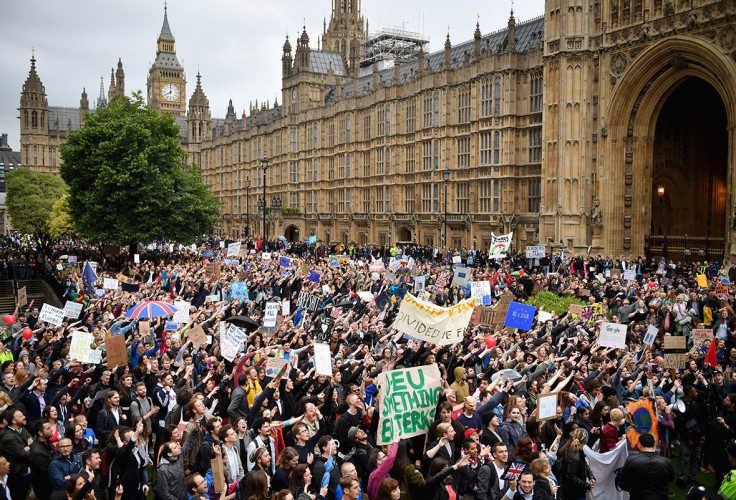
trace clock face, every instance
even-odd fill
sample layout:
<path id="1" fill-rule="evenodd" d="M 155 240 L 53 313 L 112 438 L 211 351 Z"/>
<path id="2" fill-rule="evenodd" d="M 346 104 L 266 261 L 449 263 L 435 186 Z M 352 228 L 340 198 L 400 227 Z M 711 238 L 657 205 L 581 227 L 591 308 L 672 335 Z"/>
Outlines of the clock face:
<path id="1" fill-rule="evenodd" d="M 297 95 L 296 89 L 293 89 L 292 94 L 292 100 L 295 100 L 296 99 L 296 95 Z"/>
<path id="2" fill-rule="evenodd" d="M 168 83 L 162 87 L 162 94 L 164 98 L 168 101 L 175 101 L 179 99 L 179 89 L 177 85 L 172 83 Z"/>

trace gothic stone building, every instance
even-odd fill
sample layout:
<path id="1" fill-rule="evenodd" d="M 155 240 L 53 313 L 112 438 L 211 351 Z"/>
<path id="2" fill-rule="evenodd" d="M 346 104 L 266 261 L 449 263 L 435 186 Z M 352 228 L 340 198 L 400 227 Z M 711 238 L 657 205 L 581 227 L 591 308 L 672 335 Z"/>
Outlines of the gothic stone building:
<path id="1" fill-rule="evenodd" d="M 213 118 L 199 76 L 187 108 L 184 70 L 178 62 L 166 15 L 148 80 L 149 106 L 175 115 L 182 131 L 182 143 L 225 208 L 217 232 L 235 237 L 264 234 L 258 206 L 265 178 L 267 208 L 281 202 L 281 210 L 267 210 L 266 233 L 300 241 L 313 234 L 323 241 L 374 243 L 405 241 L 440 245 L 447 227 L 447 245 L 486 248 L 493 233 L 514 232 L 515 246 L 559 244 L 576 253 L 602 252 L 615 256 L 661 252 L 675 253 L 708 245 L 728 258 L 736 257 L 735 140 L 736 108 L 736 2 L 725 0 L 546 0 L 542 17 L 517 24 L 512 14 L 505 29 L 485 35 L 477 28 L 470 41 L 453 45 L 448 37 L 443 51 L 398 57 L 389 63 L 366 65 L 367 24 L 359 12 L 359 0 L 333 0 L 331 17 L 315 50 L 305 30 L 298 38 L 294 54 L 288 38 L 282 49 L 282 102 L 256 104 L 238 118 L 231 102 L 224 119 Z M 57 169 L 56 145 L 83 120 L 77 108 L 49 108 L 33 63 L 21 99 L 21 153 L 27 167 Z"/>

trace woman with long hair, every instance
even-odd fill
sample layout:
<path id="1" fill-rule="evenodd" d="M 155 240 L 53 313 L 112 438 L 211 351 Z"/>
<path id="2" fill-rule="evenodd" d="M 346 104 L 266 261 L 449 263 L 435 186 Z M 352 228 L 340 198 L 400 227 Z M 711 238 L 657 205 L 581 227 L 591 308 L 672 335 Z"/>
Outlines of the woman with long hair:
<path id="1" fill-rule="evenodd" d="M 62 432 L 60 431 L 58 419 L 58 409 L 53 405 L 47 405 L 44 409 L 42 413 L 42 417 L 47 418 L 52 428 L 52 436 L 49 440 L 54 447 L 56 448 L 58 442 L 62 437 Z"/>
<path id="2" fill-rule="evenodd" d="M 424 477 L 409 457 L 409 447 L 410 441 L 406 440 L 400 440 L 396 456 L 392 467 L 388 474 L 398 482 L 400 489 L 400 500 L 412 500 L 412 494 L 418 492 L 419 488 L 425 483 Z M 363 477 L 358 478 L 363 482 Z M 379 484 L 379 490 L 383 483 Z M 359 475 L 362 472 L 358 471 Z"/>
<path id="3" fill-rule="evenodd" d="M 294 498 L 291 492 L 287 489 L 283 489 L 279 491 L 275 493 L 274 493 L 271 500 L 294 500 Z"/>
<path id="4" fill-rule="evenodd" d="M 72 442 L 72 453 L 80 454 L 90 447 L 90 443 L 84 438 L 84 429 L 82 425 L 75 422 L 75 423 L 70 424 L 66 430 L 64 437 L 70 439 Z"/>
<path id="5" fill-rule="evenodd" d="M 258 470 L 253 472 L 250 484 L 250 489 L 248 495 L 246 496 L 246 500 L 268 500 L 269 496 L 270 479 L 264 470 Z"/>
<path id="6" fill-rule="evenodd" d="M 452 474 L 460 468 L 469 464 L 469 458 L 466 455 L 450 467 L 448 461 L 442 458 L 435 458 L 430 464 L 427 477 L 425 491 L 423 496 L 425 500 L 446 500 L 449 498 L 457 498 L 458 496 L 452 484 Z"/>
<path id="7" fill-rule="evenodd" d="M 136 397 L 135 391 L 133 385 L 133 375 L 129 373 L 122 376 L 119 383 L 118 388 L 118 392 L 120 396 L 120 406 L 124 412 L 128 412 L 132 401 L 132 399 Z"/>
<path id="8" fill-rule="evenodd" d="M 248 455 L 247 450 L 248 443 L 246 439 L 246 434 L 248 429 L 247 420 L 245 417 L 238 417 L 233 423 L 233 428 L 236 432 L 239 438 L 235 444 L 235 446 L 238 450 L 242 466 L 244 470 L 247 470 L 247 459 Z M 288 477 L 287 479 L 287 484 L 285 484 L 280 488 L 273 487 L 273 489 L 282 489 L 286 487 L 288 483 Z"/>
<path id="9" fill-rule="evenodd" d="M 280 452 L 277 462 L 275 473 L 272 480 L 272 489 L 277 490 L 281 490 L 288 488 L 289 478 L 292 470 L 299 462 L 299 455 L 296 449 L 292 447 L 288 447 Z"/>
<path id="10" fill-rule="evenodd" d="M 551 467 L 548 460 L 543 456 L 532 461 L 529 467 L 535 478 L 535 491 L 538 489 L 545 492 L 550 497 L 555 498 L 559 487 L 552 474 Z"/>
<path id="11" fill-rule="evenodd" d="M 518 406 L 509 404 L 507 407 L 508 411 L 507 418 L 498 428 L 498 433 L 504 443 L 505 443 L 510 454 L 513 454 L 519 440 L 524 435 L 525 429 L 522 413 Z"/>
<path id="12" fill-rule="evenodd" d="M 401 496 L 401 492 L 398 481 L 392 478 L 386 478 L 381 481 L 375 497 L 373 500 L 400 500 Z"/>
<path id="13" fill-rule="evenodd" d="M 534 448 L 532 439 L 528 436 L 524 436 L 520 438 L 514 451 L 510 456 L 510 461 L 520 461 L 526 464 L 530 463 L 532 454 L 534 453 Z"/>
<path id="14" fill-rule="evenodd" d="M 565 473 L 563 477 L 563 496 L 564 500 L 585 500 L 587 493 L 595 484 L 595 478 L 587 464 L 583 451 L 584 446 L 588 443 L 588 434 L 585 429 L 577 428 L 570 434 L 571 443 L 565 455 Z"/>
<path id="15" fill-rule="evenodd" d="M 610 421 L 609 415 L 610 409 L 608 405 L 603 401 L 598 401 L 595 405 L 591 413 L 590 419 L 594 427 L 597 427 L 601 429 Z"/>
<path id="16" fill-rule="evenodd" d="M 327 487 L 323 488 L 316 494 L 309 491 L 312 478 L 311 472 L 307 464 L 298 464 L 293 468 L 290 479 L 289 485 L 289 489 L 292 493 L 293 497 L 298 500 L 324 500 L 328 490 Z"/>

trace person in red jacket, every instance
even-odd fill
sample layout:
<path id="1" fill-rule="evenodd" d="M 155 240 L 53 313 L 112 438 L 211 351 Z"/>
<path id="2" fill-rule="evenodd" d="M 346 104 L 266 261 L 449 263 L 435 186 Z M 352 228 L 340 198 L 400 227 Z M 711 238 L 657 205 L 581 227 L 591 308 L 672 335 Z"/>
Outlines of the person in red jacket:
<path id="1" fill-rule="evenodd" d="M 623 413 L 620 409 L 616 408 L 610 411 L 610 422 L 603 427 L 600 440 L 600 453 L 605 453 L 615 448 L 619 438 L 618 432 L 620 427 L 623 423 Z"/>

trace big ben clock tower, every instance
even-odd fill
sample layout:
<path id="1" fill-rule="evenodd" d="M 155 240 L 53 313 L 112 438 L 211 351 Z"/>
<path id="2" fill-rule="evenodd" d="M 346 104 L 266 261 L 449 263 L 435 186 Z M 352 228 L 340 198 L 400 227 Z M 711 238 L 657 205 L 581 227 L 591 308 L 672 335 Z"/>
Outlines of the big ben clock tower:
<path id="1" fill-rule="evenodd" d="M 168 23 L 166 6 L 162 28 L 157 43 L 156 59 L 149 71 L 149 75 L 147 79 L 147 100 L 149 108 L 164 112 L 168 112 L 175 115 L 184 116 L 186 112 L 186 82 L 183 68 L 176 57 L 175 40 Z"/>

